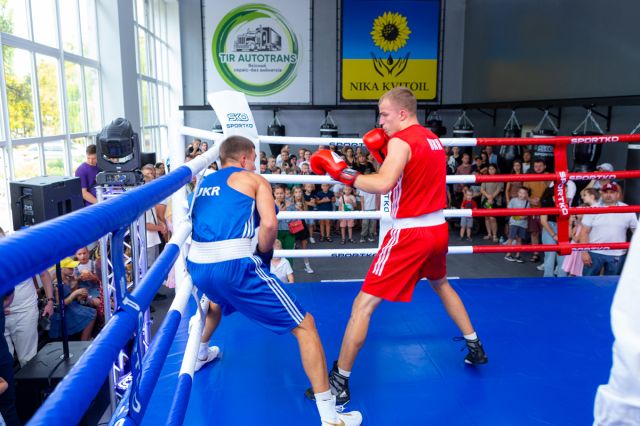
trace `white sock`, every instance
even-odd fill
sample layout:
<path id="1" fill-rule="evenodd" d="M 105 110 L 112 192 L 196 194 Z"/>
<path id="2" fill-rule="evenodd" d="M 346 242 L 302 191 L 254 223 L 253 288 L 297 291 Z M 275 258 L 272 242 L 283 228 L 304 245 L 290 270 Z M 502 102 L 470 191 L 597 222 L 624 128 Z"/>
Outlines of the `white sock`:
<path id="1" fill-rule="evenodd" d="M 477 340 L 478 338 L 476 332 L 473 333 L 468 335 L 464 335 L 464 338 L 467 340 Z"/>
<path id="2" fill-rule="evenodd" d="M 351 371 L 346 371 L 339 368 L 338 369 L 339 374 L 347 378 L 349 378 L 351 374 Z"/>
<path id="3" fill-rule="evenodd" d="M 322 421 L 334 423 L 338 423 L 339 419 L 336 411 L 335 400 L 335 396 L 332 395 L 330 390 L 319 393 L 314 394 L 317 407 L 319 413 Z"/>
<path id="4" fill-rule="evenodd" d="M 209 342 L 201 342 L 199 347 L 198 356 L 199 359 L 202 360 L 206 359 L 208 356 L 208 348 Z"/>

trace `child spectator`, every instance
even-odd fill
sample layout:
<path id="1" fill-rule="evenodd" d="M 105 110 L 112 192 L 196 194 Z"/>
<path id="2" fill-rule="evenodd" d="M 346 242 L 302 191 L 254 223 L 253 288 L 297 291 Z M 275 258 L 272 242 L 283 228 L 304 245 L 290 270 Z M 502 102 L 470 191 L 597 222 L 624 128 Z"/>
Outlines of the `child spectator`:
<path id="1" fill-rule="evenodd" d="M 266 160 L 261 160 L 260 163 L 260 168 L 259 170 L 261 175 L 267 174 L 271 174 L 271 170 L 268 169 L 268 164 Z"/>
<path id="2" fill-rule="evenodd" d="M 482 207 L 487 209 L 499 207 L 502 205 L 502 193 L 504 189 L 504 182 L 485 182 L 481 184 L 482 202 Z M 496 217 L 485 217 L 485 223 L 487 231 L 487 235 L 483 239 L 492 239 L 496 244 L 499 240 L 497 231 L 498 229 Z M 493 175 L 497 174 L 497 166 L 494 164 L 490 164 L 488 168 L 489 175 Z"/>
<path id="3" fill-rule="evenodd" d="M 302 175 L 310 175 L 311 173 L 311 171 L 310 166 L 308 162 L 302 162 L 300 165 L 300 169 L 299 174 Z"/>
<path id="4" fill-rule="evenodd" d="M 273 174 L 273 172 L 276 167 L 276 161 L 275 157 L 271 156 L 267 158 L 267 167 Z"/>
<path id="5" fill-rule="evenodd" d="M 306 207 L 306 211 L 316 211 L 316 196 L 315 185 L 311 184 L 303 184 L 304 192 L 304 200 Z M 316 221 L 313 219 L 304 219 L 309 229 L 309 243 L 313 244 L 317 243 L 313 237 L 313 233 L 315 232 L 315 225 Z"/>
<path id="6" fill-rule="evenodd" d="M 291 220 L 278 220 L 278 230 L 277 239 L 281 242 L 283 249 L 290 250 L 294 249 L 295 243 L 295 238 L 289 231 L 288 225 Z M 276 185 L 274 192 L 275 203 L 280 211 L 295 211 L 295 206 L 293 206 L 285 200 L 285 188 L 281 185 Z"/>
<path id="7" fill-rule="evenodd" d="M 519 189 L 524 186 L 522 182 L 508 182 L 506 185 L 505 196 L 506 194 L 506 199 L 507 205 L 512 198 L 518 198 Z M 522 163 L 520 160 L 514 160 L 512 166 L 511 174 L 523 174 Z"/>
<path id="8" fill-rule="evenodd" d="M 295 186 L 293 190 L 293 203 L 295 207 L 296 211 L 302 212 L 307 210 L 302 189 L 300 186 Z M 301 248 L 305 251 L 308 247 L 308 241 L 310 234 L 307 225 L 304 220 L 302 220 L 303 228 L 302 230 L 294 234 L 295 241 L 300 243 Z M 304 258 L 304 262 L 305 266 L 304 271 L 310 274 L 314 273 L 314 272 L 310 265 L 308 258 Z"/>
<path id="9" fill-rule="evenodd" d="M 572 251 L 570 255 L 565 256 L 562 266 L 563 270 L 570 276 L 582 276 L 583 269 L 584 265 L 580 251 Z M 580 243 L 580 236 L 582 228 L 582 221 L 583 215 L 572 215 L 570 221 L 570 235 L 572 243 Z M 582 204 L 578 207 L 589 207 L 589 204 Z"/>
<path id="10" fill-rule="evenodd" d="M 101 283 L 99 265 L 95 260 L 90 259 L 88 248 L 84 247 L 76 251 L 75 258 L 79 263 L 74 272 L 77 281 L 77 288 L 86 288 L 88 292 L 87 305 L 96 309 L 97 313 L 98 323 L 101 323 L 104 319 L 104 309 Z"/>
<path id="11" fill-rule="evenodd" d="M 335 200 L 334 192 L 330 190 L 330 184 L 322 184 L 320 191 L 317 191 L 316 196 L 316 207 L 318 211 L 333 211 L 332 207 Z M 320 219 L 320 242 L 325 241 L 332 242 L 331 234 L 330 219 Z"/>
<path id="12" fill-rule="evenodd" d="M 334 202 L 332 207 L 333 211 L 339 211 L 342 197 L 343 193 L 343 184 L 335 184 L 331 189 L 334 193 Z M 340 220 L 336 219 L 336 220 L 331 221 L 331 228 L 336 236 L 340 235 Z"/>
<path id="13" fill-rule="evenodd" d="M 471 235 L 474 222 L 473 217 L 462 217 L 460 220 L 460 240 L 463 240 L 466 232 L 466 241 L 472 241 Z M 476 201 L 473 200 L 473 192 L 467 188 L 464 192 L 464 198 L 461 203 L 460 208 L 463 209 L 477 209 L 478 207 Z"/>
<path id="14" fill-rule="evenodd" d="M 472 165 L 472 172 L 479 172 L 482 168 L 486 166 L 483 162 L 482 159 L 482 157 L 478 155 L 474 156 L 474 161 Z"/>
<path id="15" fill-rule="evenodd" d="M 457 168 L 461 163 L 461 157 L 460 148 L 456 146 L 454 146 L 451 151 L 451 155 L 449 157 L 447 161 L 449 168 L 455 171 Z"/>
<path id="16" fill-rule="evenodd" d="M 90 340 L 94 326 L 96 317 L 96 310 L 88 306 L 85 306 L 79 302 L 86 302 L 89 296 L 87 288 L 78 288 L 77 284 L 74 280 L 74 269 L 78 266 L 79 262 L 69 258 L 65 258 L 60 263 L 62 275 L 63 287 L 63 300 L 58 300 L 58 305 L 63 302 L 65 305 L 65 315 L 67 331 L 68 335 L 81 333 L 80 340 L 86 341 Z M 60 338 L 62 335 L 60 313 L 57 307 L 51 318 L 49 336 L 54 339 Z"/>
<path id="17" fill-rule="evenodd" d="M 455 175 L 469 175 L 472 170 L 472 166 L 470 162 L 470 155 L 467 153 L 463 153 L 461 159 L 461 164 L 456 168 Z M 454 184 L 453 188 L 454 192 L 454 204 L 459 205 L 462 201 L 464 196 L 463 193 L 464 184 Z"/>
<path id="18" fill-rule="evenodd" d="M 343 194 L 339 201 L 339 210 L 347 212 L 356 210 L 356 198 L 353 192 L 353 188 L 349 186 L 345 186 L 343 190 Z M 342 241 L 341 239 L 341 244 L 346 244 L 346 231 L 348 231 L 348 240 L 350 243 L 354 243 L 353 236 L 354 219 L 340 219 L 340 226 Z"/>
<path id="19" fill-rule="evenodd" d="M 285 258 L 273 257 L 271 261 L 270 268 L 270 272 L 274 274 L 282 283 L 294 283 L 294 277 L 293 270 L 289 261 Z M 273 246 L 274 250 L 282 250 L 282 243 L 276 239 Z"/>
<path id="20" fill-rule="evenodd" d="M 509 246 L 515 241 L 517 245 L 522 245 L 522 242 L 526 239 L 528 223 L 527 216 L 519 215 L 510 216 L 509 223 L 509 231 L 506 245 Z M 519 187 L 516 198 L 511 198 L 507 207 L 510 209 L 520 209 L 529 208 L 529 200 L 528 202 L 529 193 L 527 189 L 523 187 Z M 515 258 L 509 251 L 504 258 L 508 261 L 522 263 L 524 262 L 519 253 L 515 253 Z"/>

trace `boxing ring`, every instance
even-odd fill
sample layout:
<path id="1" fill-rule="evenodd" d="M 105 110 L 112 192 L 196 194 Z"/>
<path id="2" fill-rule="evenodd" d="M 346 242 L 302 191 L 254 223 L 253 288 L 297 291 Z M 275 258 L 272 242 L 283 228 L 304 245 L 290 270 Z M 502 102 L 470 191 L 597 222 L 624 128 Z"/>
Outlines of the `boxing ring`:
<path id="1" fill-rule="evenodd" d="M 206 307 L 184 270 L 185 245 L 191 230 L 187 210 L 174 207 L 186 205 L 184 186 L 216 159 L 222 135 L 173 123 L 170 134 L 172 143 L 171 173 L 122 195 L 0 240 L 0 287 L 2 292 L 106 234 L 116 235 L 155 205 L 172 194 L 176 232 L 133 292 L 127 292 L 122 261 L 113 258 L 116 287 L 113 296 L 119 308 L 89 348 L 30 421 L 30 425 L 76 425 L 111 371 L 121 349 L 132 340 L 131 381 L 113 414 L 110 424 L 125 425 L 148 424 L 294 425 L 318 423 L 315 405 L 302 396 L 307 383 L 293 338 L 274 336 L 237 314 L 225 318 L 212 341 L 222 349 L 223 356 L 194 375 L 195 361 Z M 611 364 L 611 334 L 609 310 L 618 279 L 613 277 L 453 280 L 452 284 L 463 298 L 490 357 L 490 364 L 477 368 L 463 365 L 460 345 L 450 339 L 459 333 L 426 283 L 418 284 L 412 304 L 381 304 L 350 383 L 353 397 L 348 409 L 360 410 L 367 425 L 480 424 L 544 424 L 581 425 L 591 422 L 596 385 L 606 382 Z M 640 135 L 610 135 L 595 137 L 441 139 L 445 146 L 525 145 L 542 143 L 554 146 L 557 173 L 532 175 L 447 176 L 447 183 L 554 180 L 558 208 L 445 210 L 446 218 L 553 214 L 558 215 L 558 244 L 529 246 L 451 246 L 449 254 L 551 251 L 567 254 L 574 250 L 628 248 L 630 243 L 570 244 L 568 237 L 568 215 L 640 211 L 640 206 L 569 208 L 564 200 L 565 183 L 569 180 L 640 178 L 640 170 L 605 173 L 568 173 L 566 155 L 566 145 L 577 143 L 621 143 L 639 141 Z M 301 283 L 290 288 L 315 318 L 329 362 L 337 356 L 353 299 L 361 283 Z M 143 316 L 165 277 L 175 265 L 178 285 L 174 302 L 147 349 L 142 343 Z M 381 212 L 279 212 L 278 219 L 368 218 L 381 220 L 380 239 L 393 224 L 383 198 Z M 373 256 L 377 249 L 276 250 L 275 257 L 332 257 Z M 361 139 L 268 137 L 251 134 L 258 144 L 266 143 L 313 145 L 341 144 L 360 145 Z M 186 135 L 215 141 L 211 150 L 182 166 Z M 327 176 L 264 175 L 272 183 L 336 183 Z M 225 130 L 230 128 L 220 101 L 210 100 Z M 640 237 L 632 248 L 633 262 L 640 261 Z"/>

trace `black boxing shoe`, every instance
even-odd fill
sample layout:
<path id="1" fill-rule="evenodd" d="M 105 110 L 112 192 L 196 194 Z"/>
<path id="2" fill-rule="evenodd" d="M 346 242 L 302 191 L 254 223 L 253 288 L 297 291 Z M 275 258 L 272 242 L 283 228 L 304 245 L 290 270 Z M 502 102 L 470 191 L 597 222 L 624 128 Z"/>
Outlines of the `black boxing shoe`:
<path id="1" fill-rule="evenodd" d="M 336 406 L 345 406 L 350 400 L 350 393 L 348 385 L 348 378 L 340 374 L 337 365 L 337 361 L 334 361 L 333 367 L 329 374 L 329 385 L 332 395 L 336 395 Z M 315 401 L 315 396 L 312 388 L 308 388 L 305 392 L 305 396 L 309 399 Z"/>
<path id="2" fill-rule="evenodd" d="M 468 352 L 464 359 L 464 363 L 471 365 L 479 365 L 488 363 L 488 358 L 481 343 L 479 339 L 468 340 L 463 337 L 458 337 L 454 339 L 455 341 L 465 340 L 466 346 Z M 460 349 L 464 351 L 464 348 Z"/>

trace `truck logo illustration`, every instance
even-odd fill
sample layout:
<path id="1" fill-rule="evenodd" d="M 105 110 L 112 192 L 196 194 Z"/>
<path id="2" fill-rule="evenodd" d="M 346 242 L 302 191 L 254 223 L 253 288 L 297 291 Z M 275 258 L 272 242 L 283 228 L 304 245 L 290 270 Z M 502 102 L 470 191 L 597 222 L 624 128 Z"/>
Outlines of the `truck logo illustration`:
<path id="1" fill-rule="evenodd" d="M 234 50 L 239 52 L 244 51 L 280 51 L 282 48 L 282 38 L 273 28 L 258 26 L 254 31 L 248 30 L 244 33 L 238 34 L 234 43 Z"/>

